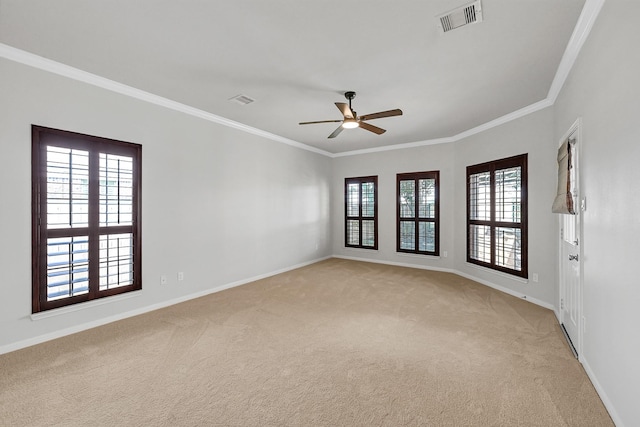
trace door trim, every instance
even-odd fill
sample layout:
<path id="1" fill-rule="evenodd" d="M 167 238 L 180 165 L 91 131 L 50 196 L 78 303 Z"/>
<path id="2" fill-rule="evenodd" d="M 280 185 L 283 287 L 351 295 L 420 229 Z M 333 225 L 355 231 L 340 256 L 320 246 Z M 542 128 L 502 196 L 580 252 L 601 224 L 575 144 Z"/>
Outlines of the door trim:
<path id="1" fill-rule="evenodd" d="M 563 333 L 571 350 L 582 364 L 582 356 L 584 345 L 583 291 L 584 287 L 584 282 L 583 249 L 584 245 L 583 232 L 583 217 L 581 216 L 578 222 L 576 233 L 578 237 L 579 275 L 578 283 L 579 289 L 577 301 L 578 319 L 578 326 L 577 337 L 570 338 L 565 329 L 564 324 L 564 315 L 563 300 L 565 293 L 565 284 L 563 276 L 563 272 L 562 263 L 567 261 L 563 258 L 562 243 L 562 236 L 558 231 L 557 235 L 558 253 L 557 257 L 558 261 L 557 271 L 558 275 L 558 318 Z M 577 158 L 578 164 L 577 176 L 578 188 L 578 193 L 576 196 L 578 215 L 583 215 L 584 210 L 582 184 L 582 175 L 580 158 L 583 146 L 582 141 L 582 118 L 578 117 L 565 134 L 559 141 L 558 146 L 562 145 L 569 137 L 574 136 L 577 142 L 578 152 Z M 563 218 L 559 215 L 558 220 L 559 232 L 562 227 L 562 222 Z"/>

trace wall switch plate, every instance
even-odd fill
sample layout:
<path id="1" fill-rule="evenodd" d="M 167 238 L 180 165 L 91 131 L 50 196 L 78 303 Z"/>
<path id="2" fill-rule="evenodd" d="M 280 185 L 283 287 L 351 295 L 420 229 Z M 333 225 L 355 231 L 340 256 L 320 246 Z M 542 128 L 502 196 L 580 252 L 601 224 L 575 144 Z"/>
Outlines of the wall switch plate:
<path id="1" fill-rule="evenodd" d="M 183 281 L 184 279 L 184 272 L 178 272 L 177 275 L 177 280 L 179 281 Z"/>
<path id="2" fill-rule="evenodd" d="M 166 285 L 168 283 L 167 278 L 167 276 L 163 275 L 162 275 L 160 279 L 161 286 L 162 285 Z"/>

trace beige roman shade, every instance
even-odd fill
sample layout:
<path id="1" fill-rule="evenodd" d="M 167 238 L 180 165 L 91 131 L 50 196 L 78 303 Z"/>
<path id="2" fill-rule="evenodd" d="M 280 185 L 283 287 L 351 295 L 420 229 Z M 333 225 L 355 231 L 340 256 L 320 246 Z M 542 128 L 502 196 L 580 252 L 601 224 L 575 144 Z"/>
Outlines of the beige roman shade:
<path id="1" fill-rule="evenodd" d="M 552 208 L 552 213 L 571 214 L 575 214 L 573 199 L 573 196 L 571 190 L 573 186 L 571 181 L 572 177 L 571 171 L 572 167 L 572 159 L 574 139 L 567 139 L 558 150 L 557 163 L 558 161 L 558 176 L 557 193 Z"/>

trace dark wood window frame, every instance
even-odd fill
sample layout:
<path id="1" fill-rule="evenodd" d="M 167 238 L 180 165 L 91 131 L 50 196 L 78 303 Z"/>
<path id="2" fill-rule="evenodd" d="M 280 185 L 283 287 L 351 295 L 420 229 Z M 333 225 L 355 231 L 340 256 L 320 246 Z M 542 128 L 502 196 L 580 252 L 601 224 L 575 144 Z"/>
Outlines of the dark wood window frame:
<path id="1" fill-rule="evenodd" d="M 142 145 L 33 125 L 32 126 L 32 312 L 36 313 L 100 298 L 142 289 L 141 264 L 141 171 Z M 83 166 L 86 191 L 83 206 L 87 206 L 86 226 L 74 225 L 71 213 L 69 227 L 48 227 L 48 169 L 47 150 L 67 150 L 76 150 L 85 156 L 87 164 Z M 131 221 L 120 221 L 120 179 L 116 179 L 117 190 L 108 189 L 109 184 L 100 184 L 100 172 L 106 177 L 110 172 L 107 163 L 113 158 L 130 158 L 132 166 L 127 172 L 131 183 L 127 190 L 131 195 L 127 203 L 131 211 Z M 48 249 L 54 239 L 70 239 L 58 246 L 69 245 L 69 250 L 62 256 L 70 260 L 54 263 L 62 265 L 56 274 L 64 276 L 63 282 L 68 283 L 69 295 L 56 298 L 48 298 L 48 276 L 52 276 L 52 262 L 48 265 L 48 257 L 52 256 Z M 77 294 L 72 290 L 75 283 L 73 277 L 79 269 L 73 256 L 75 240 L 85 239 L 81 249 L 84 253 L 83 280 L 87 290 Z M 130 280 L 124 280 L 112 285 L 108 276 L 100 290 L 101 260 L 105 269 L 114 268 L 120 273 L 120 266 L 126 263 Z M 116 193 L 118 204 L 115 225 L 109 224 L 106 205 L 111 202 L 104 201 L 110 196 L 100 196 L 101 189 L 106 194 Z M 121 240 L 130 242 L 128 258 L 122 262 L 119 245 Z M 69 190 L 69 212 L 73 211 L 73 190 Z M 102 235 L 102 253 L 108 254 L 102 259 L 100 243 Z M 69 171 L 77 167 L 70 162 Z M 74 188 L 70 179 L 66 187 Z M 100 216 L 101 202 L 105 213 Z"/>
<path id="2" fill-rule="evenodd" d="M 466 175 L 467 197 L 467 262 L 528 279 L 528 203 L 527 154 L 520 155 L 467 167 Z M 520 221 L 496 221 L 496 172 L 520 167 L 520 200 L 519 205 Z M 515 229 L 520 230 L 520 269 L 506 267 L 496 264 L 496 228 Z M 472 188 L 471 177 L 488 172 L 490 179 L 489 204 L 489 219 L 472 219 L 472 203 L 471 196 Z M 489 227 L 489 242 L 490 261 L 486 262 L 472 257 L 473 239 L 471 230 L 472 226 L 480 226 Z"/>
<path id="3" fill-rule="evenodd" d="M 396 187 L 397 191 L 396 210 L 396 228 L 397 252 L 410 253 L 416 254 L 438 256 L 439 252 L 439 171 L 430 171 L 426 172 L 404 173 L 397 174 L 397 183 Z M 435 180 L 434 191 L 434 214 L 432 218 L 420 217 L 420 199 L 418 195 L 419 187 L 419 182 L 424 179 Z M 414 181 L 414 216 L 402 216 L 401 181 Z M 434 250 L 420 250 L 420 245 L 419 232 L 421 223 L 433 223 L 435 231 L 434 244 Z M 401 241 L 401 222 L 413 222 L 415 234 L 414 239 L 415 249 L 402 248 Z"/>
<path id="4" fill-rule="evenodd" d="M 371 249 L 378 250 L 378 185 L 377 176 L 362 177 L 345 178 L 345 247 L 356 248 Z M 363 214 L 363 184 L 373 183 L 373 216 Z M 359 189 L 358 198 L 358 215 L 349 215 L 349 194 L 348 190 L 350 184 L 357 184 Z M 363 221 L 373 221 L 373 244 L 364 244 L 363 237 Z M 349 225 L 350 221 L 356 221 L 358 225 L 358 244 L 349 243 Z"/>

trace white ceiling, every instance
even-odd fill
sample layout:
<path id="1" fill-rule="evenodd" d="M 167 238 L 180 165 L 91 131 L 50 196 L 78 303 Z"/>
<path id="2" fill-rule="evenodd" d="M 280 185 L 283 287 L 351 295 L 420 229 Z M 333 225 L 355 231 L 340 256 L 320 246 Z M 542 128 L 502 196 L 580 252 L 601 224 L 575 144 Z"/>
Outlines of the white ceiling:
<path id="1" fill-rule="evenodd" d="M 440 34 L 435 16 L 470 2 L 470 0 L 179 0 L 0 0 L 0 42 L 291 140 L 336 153 L 450 137 L 545 99 L 579 16 L 586 0 L 482 0 L 484 21 Z M 346 102 L 342 94 L 349 89 L 358 92 L 352 107 L 361 115 L 400 107 L 405 115 L 370 122 L 388 131 L 379 136 L 361 129 L 346 130 L 334 139 L 326 139 L 337 123 L 298 126 L 299 121 L 341 119 L 334 102 Z M 241 93 L 257 101 L 244 107 L 227 100 Z"/>

